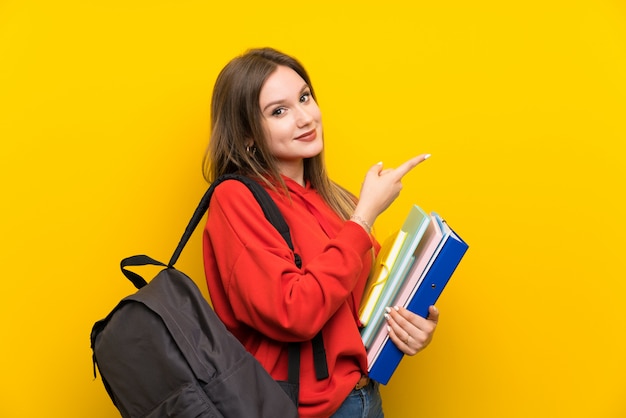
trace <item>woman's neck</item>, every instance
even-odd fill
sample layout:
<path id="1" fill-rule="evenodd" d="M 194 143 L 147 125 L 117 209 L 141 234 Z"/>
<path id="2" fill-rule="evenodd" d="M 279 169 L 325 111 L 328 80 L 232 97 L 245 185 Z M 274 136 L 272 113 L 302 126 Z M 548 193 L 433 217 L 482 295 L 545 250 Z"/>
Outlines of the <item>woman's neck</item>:
<path id="1" fill-rule="evenodd" d="M 290 164 L 284 163 L 280 165 L 279 170 L 282 175 L 287 177 L 304 187 L 305 186 L 304 175 L 304 166 L 303 161 L 298 162 L 300 163 L 296 163 Z"/>

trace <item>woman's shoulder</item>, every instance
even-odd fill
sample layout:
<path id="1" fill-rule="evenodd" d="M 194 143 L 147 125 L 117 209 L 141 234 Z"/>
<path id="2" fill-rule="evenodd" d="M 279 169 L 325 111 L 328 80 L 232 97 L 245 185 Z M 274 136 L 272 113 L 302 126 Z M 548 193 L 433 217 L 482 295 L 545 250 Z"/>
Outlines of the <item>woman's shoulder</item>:
<path id="1" fill-rule="evenodd" d="M 220 204 L 239 203 L 250 200 L 254 200 L 254 196 L 248 186 L 242 182 L 234 179 L 229 179 L 223 181 L 215 187 L 211 200 L 219 202 Z"/>
<path id="2" fill-rule="evenodd" d="M 241 181 L 234 179 L 229 179 L 221 182 L 214 190 L 210 205 L 212 206 L 217 205 L 229 211 L 243 212 L 256 211 L 262 212 L 260 204 L 254 196 L 258 193 L 253 193 L 248 186 Z M 277 197 L 273 194 L 272 188 L 256 180 L 250 180 L 256 183 L 269 194 L 270 198 L 275 201 Z"/>

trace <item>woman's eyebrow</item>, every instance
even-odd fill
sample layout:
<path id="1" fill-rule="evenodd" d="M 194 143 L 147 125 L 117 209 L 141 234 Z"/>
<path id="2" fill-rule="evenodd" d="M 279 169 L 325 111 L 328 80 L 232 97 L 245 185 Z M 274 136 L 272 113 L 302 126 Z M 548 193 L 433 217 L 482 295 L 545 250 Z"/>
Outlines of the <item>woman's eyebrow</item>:
<path id="1" fill-rule="evenodd" d="M 278 99 L 280 100 L 276 100 L 269 103 L 265 106 L 263 107 L 262 111 L 264 112 L 269 108 L 279 104 L 283 103 L 284 100 L 282 99 Z"/>
<path id="2" fill-rule="evenodd" d="M 287 100 L 284 99 L 279 99 L 272 101 L 264 106 L 261 111 L 264 112 L 269 108 L 276 105 L 280 104 Z M 305 92 L 310 89 L 309 85 L 305 83 L 301 89 L 300 90 L 299 94 L 301 94 Z"/>

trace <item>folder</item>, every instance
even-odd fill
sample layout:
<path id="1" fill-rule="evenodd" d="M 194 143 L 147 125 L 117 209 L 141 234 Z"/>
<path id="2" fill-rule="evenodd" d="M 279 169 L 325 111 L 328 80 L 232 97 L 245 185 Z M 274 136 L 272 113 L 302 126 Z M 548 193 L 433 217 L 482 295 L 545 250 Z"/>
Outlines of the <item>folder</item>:
<path id="1" fill-rule="evenodd" d="M 442 247 L 443 234 L 442 227 L 442 220 L 436 213 L 430 214 L 431 220 L 415 252 L 415 260 L 392 306 L 406 306 L 415 288 L 421 283 L 430 264 L 431 264 Z M 386 327 L 380 327 L 368 349 L 368 364 L 372 364 L 380 349 L 388 337 Z"/>
<path id="2" fill-rule="evenodd" d="M 366 284 L 364 297 L 359 312 L 359 318 L 363 326 L 367 324 L 384 289 L 388 277 L 392 267 L 399 254 L 407 235 L 406 231 L 399 231 L 390 236 L 383 244 L 375 261 L 373 270 Z"/>
<path id="3" fill-rule="evenodd" d="M 420 284 L 414 290 L 405 306 L 409 310 L 423 317 L 428 317 L 428 308 L 436 302 L 469 247 L 446 223 L 441 222 L 443 236 L 440 250 L 428 267 Z M 389 380 L 401 361 L 404 355 L 388 337 L 380 348 L 372 363 L 369 364 L 369 376 L 382 384 L 387 384 Z"/>
<path id="4" fill-rule="evenodd" d="M 430 222 L 430 216 L 425 213 L 419 206 L 413 205 L 404 221 L 401 231 L 406 234 L 398 255 L 393 264 L 384 285 L 383 291 L 378 297 L 376 301 L 372 312 L 369 317 L 368 325 L 363 328 L 361 332 L 362 339 L 367 348 L 373 340 L 376 331 L 384 320 L 384 309 L 393 302 L 414 259 L 414 254 L 417 247 Z M 370 303 L 367 299 L 361 303 Z M 368 291 L 366 288 L 366 295 Z"/>

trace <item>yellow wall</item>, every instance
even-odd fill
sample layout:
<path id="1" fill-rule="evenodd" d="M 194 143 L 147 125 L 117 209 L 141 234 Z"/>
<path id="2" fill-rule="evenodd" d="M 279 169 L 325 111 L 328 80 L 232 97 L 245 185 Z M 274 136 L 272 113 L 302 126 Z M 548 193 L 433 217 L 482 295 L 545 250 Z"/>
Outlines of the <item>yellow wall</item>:
<path id="1" fill-rule="evenodd" d="M 120 258 L 142 252 L 167 260 L 205 185 L 200 174 L 200 159 L 207 140 L 210 93 L 218 71 L 231 57 L 250 47 L 271 45 L 299 57 L 311 72 L 324 113 L 331 176 L 357 193 L 365 169 L 380 160 L 392 167 L 415 153 L 430 152 L 434 157 L 408 176 L 402 196 L 376 224 L 382 240 L 397 226 L 412 202 L 441 214 L 472 246 L 440 301 L 441 321 L 434 344 L 417 357 L 405 360 L 383 393 L 388 417 L 626 417 L 626 278 L 624 273 L 626 97 L 626 6 L 622 0 L 414 1 L 229 2 L 142 0 L 81 1 L 3 0 L 0 4 L 0 143 L 2 288 L 0 292 L 0 417 L 116 417 L 99 378 L 93 381 L 89 342 L 90 327 L 133 289 L 117 270 Z M 178 264 L 204 288 L 198 233 Z"/>

